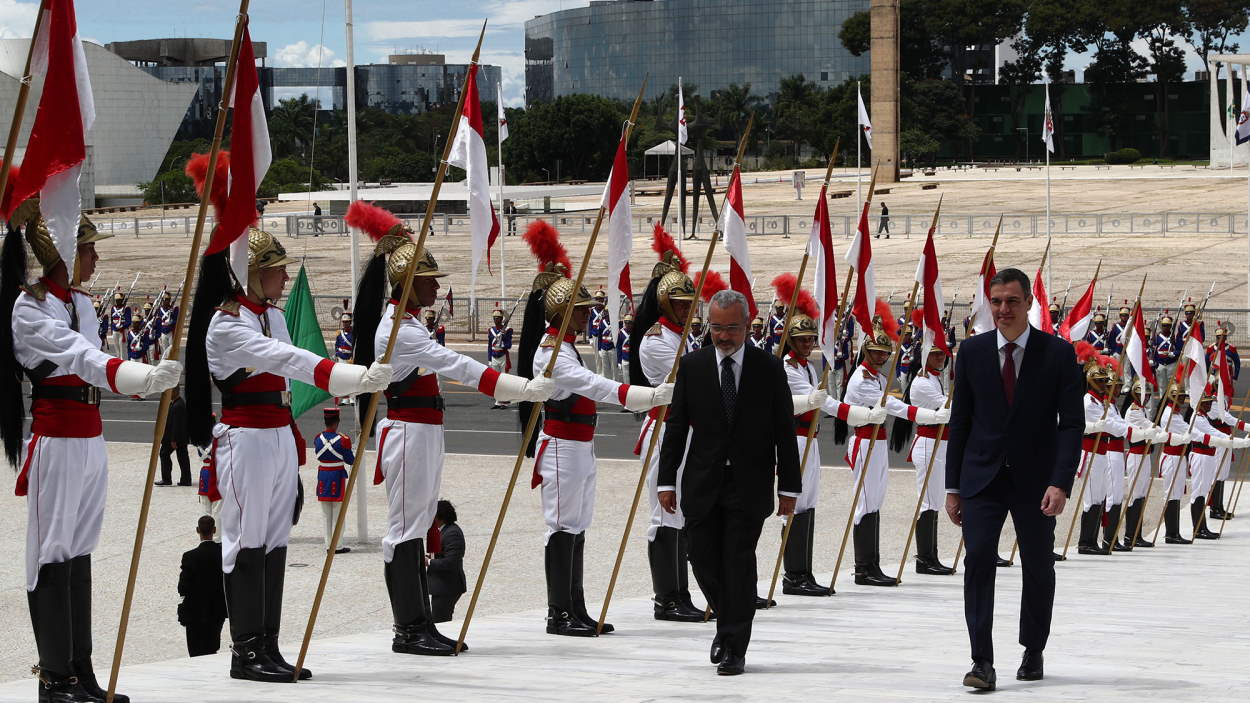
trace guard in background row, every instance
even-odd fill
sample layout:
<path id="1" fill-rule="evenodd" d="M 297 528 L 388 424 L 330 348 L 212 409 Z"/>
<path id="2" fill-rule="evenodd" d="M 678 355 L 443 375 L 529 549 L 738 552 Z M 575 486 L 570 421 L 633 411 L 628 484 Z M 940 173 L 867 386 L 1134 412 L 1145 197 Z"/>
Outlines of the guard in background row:
<path id="1" fill-rule="evenodd" d="M 1121 383 L 1118 363 L 1111 357 L 1100 354 L 1097 346 L 1092 342 L 1081 340 L 1075 344 L 1076 361 L 1082 365 L 1086 386 L 1083 402 L 1085 421 L 1081 457 L 1077 477 L 1086 483 L 1082 493 L 1082 511 L 1078 548 L 1079 554 L 1106 555 L 1118 546 L 1109 542 L 1104 546 L 1099 544 L 1099 530 L 1105 518 L 1111 534 L 1115 534 L 1124 497 L 1125 442 L 1153 438 L 1152 430 L 1137 430 L 1123 419 L 1114 403 Z M 1083 478 L 1085 472 L 1089 472 L 1088 478 Z"/>
<path id="2" fill-rule="evenodd" d="M 126 303 L 126 298 L 122 293 L 118 292 L 114 294 L 113 305 L 109 312 L 109 324 L 111 348 L 113 355 L 120 359 L 126 358 L 126 352 L 125 335 L 131 327 L 133 313 L 131 309 Z"/>
<path id="3" fill-rule="evenodd" d="M 1196 409 L 1197 415 L 1193 420 L 1189 460 L 1191 480 L 1190 501 L 1191 517 L 1194 529 L 1194 539 L 1216 540 L 1221 535 L 1209 529 L 1207 522 L 1203 518 L 1203 513 L 1207 506 L 1207 497 L 1213 488 L 1220 469 L 1219 463 L 1223 457 L 1221 450 L 1230 451 L 1235 448 L 1250 447 L 1250 438 L 1234 438 L 1232 432 L 1237 420 L 1223 410 L 1214 408 L 1215 388 L 1208 384 Z"/>
<path id="4" fill-rule="evenodd" d="M 321 506 L 324 520 L 324 544 L 326 549 L 330 549 L 334 530 L 342 505 L 343 496 L 348 476 L 347 468 L 353 464 L 355 459 L 351 446 L 350 438 L 338 432 L 340 421 L 340 410 L 336 407 L 322 409 L 325 429 L 315 437 L 313 446 L 318 465 L 316 489 L 316 496 Z M 349 547 L 343 546 L 336 549 L 336 554 L 351 552 Z"/>
<path id="5" fill-rule="evenodd" d="M 1117 551 L 1132 551 L 1134 547 L 1152 548 L 1155 544 L 1143 538 L 1141 533 L 1144 528 L 1138 530 L 1145 504 L 1145 499 L 1151 480 L 1150 456 L 1153 444 L 1165 444 L 1164 455 L 1169 447 L 1186 444 L 1185 436 L 1174 434 L 1154 425 L 1147 416 L 1146 408 L 1151 396 L 1151 385 L 1139 376 L 1134 381 L 1121 408 L 1122 416 L 1133 429 L 1134 439 L 1130 441 L 1126 458 L 1125 475 L 1129 478 L 1130 484 L 1125 492 L 1128 507 L 1125 511 L 1125 537 L 1119 544 Z M 1115 531 L 1107 529 L 1104 525 L 1104 544 L 1112 544 L 1115 536 Z"/>
<path id="6" fill-rule="evenodd" d="M 433 309 L 426 309 L 423 316 L 425 329 L 430 338 L 436 341 L 439 345 L 446 346 L 446 334 L 445 327 L 438 322 L 438 315 Z"/>
<path id="7" fill-rule="evenodd" d="M 535 277 L 525 311 L 519 354 L 519 372 L 528 378 L 542 377 L 552 354 L 559 350 L 551 377 L 556 388 L 544 405 L 543 425 L 526 454 L 536 456 L 531 487 L 539 487 L 546 525 L 545 567 L 549 606 L 546 630 L 550 635 L 595 636 L 598 622 L 587 613 L 583 585 L 585 534 L 592 521 L 597 473 L 593 442 L 597 420 L 597 402 L 611 402 L 638 413 L 670 402 L 673 384 L 665 383 L 653 388 L 617 383 L 587 370 L 575 345 L 576 330 L 586 329 L 594 302 L 584 286 L 577 289 L 568 275 L 571 265 L 555 229 L 541 219 L 530 226 L 524 236 L 539 262 L 540 273 Z M 562 317 L 571 298 L 573 310 L 564 339 L 557 339 Z M 528 405 L 521 405 L 520 422 L 527 423 L 530 414 Z M 613 631 L 605 622 L 602 632 Z"/>
<path id="8" fill-rule="evenodd" d="M 941 563 L 938 552 L 937 535 L 938 511 L 944 507 L 945 497 L 946 454 L 944 449 L 950 430 L 945 424 L 916 423 L 916 436 L 907 458 L 914 465 L 917 493 L 922 494 L 921 507 L 916 526 L 916 573 L 926 575 L 948 575 L 954 573 L 954 569 Z M 947 361 L 947 353 L 934 345 L 926 355 L 924 368 L 919 371 L 911 382 L 905 400 L 921 408 L 936 411 L 948 407 L 948 390 L 944 381 L 944 371 Z M 928 485 L 924 485 L 928 472 Z"/>
<path id="9" fill-rule="evenodd" d="M 543 400 L 551 393 L 549 380 L 530 381 L 498 372 L 469 357 L 438 344 L 416 320 L 421 308 L 435 304 L 439 287 L 437 279 L 444 276 L 428 248 L 415 263 L 416 247 L 404 222 L 382 208 L 359 201 L 348 207 L 346 224 L 366 232 L 377 244 L 357 289 L 355 318 L 358 344 L 355 363 L 365 365 L 384 355 L 396 314 L 402 316 L 391 359 L 395 380 L 386 389 L 387 415 L 377 426 L 377 462 L 373 476 L 374 485 L 385 482 L 388 500 L 388 527 L 382 542 L 385 581 L 394 619 L 392 651 L 397 653 L 444 656 L 453 654 L 455 641 L 436 630 L 427 580 L 425 553 L 439 551 L 426 541 L 434 522 L 444 462 L 444 400 L 440 393 L 438 374 L 493 397 L 496 401 Z M 412 291 L 405 305 L 400 305 L 405 272 L 410 264 L 414 267 Z"/>
<path id="10" fill-rule="evenodd" d="M 18 205 L 10 221 L 0 264 L 0 436 L 9 464 L 20 467 L 15 494 L 27 497 L 25 586 L 38 655 L 39 699 L 67 702 L 104 700 L 92 666 L 92 553 L 98 545 L 107 491 L 107 455 L 99 410 L 101 388 L 128 395 L 148 395 L 176 386 L 182 367 L 173 360 L 153 366 L 122 360 L 102 351 L 91 298 L 79 282 L 92 276 L 99 258 L 94 244 L 113 235 L 98 232 L 85 216 L 69 233 L 57 233 L 70 241 L 55 241 L 39 212 L 37 198 Z M 30 437 L 24 438 L 23 375 L 32 383 Z M 38 280 L 29 284 L 23 234 L 43 272 Z M 67 249 L 75 255 L 67 264 L 59 252 Z M 114 701 L 128 702 L 127 696 L 115 695 Z"/>
<path id="11" fill-rule="evenodd" d="M 512 365 L 510 351 L 513 345 L 513 330 L 507 323 L 503 309 L 497 308 L 492 311 L 492 325 L 487 332 L 487 350 L 488 366 L 500 374 L 511 373 Z M 496 400 L 491 409 L 500 409 L 508 407 L 509 403 Z"/>
<path id="12" fill-rule="evenodd" d="M 632 346 L 630 340 L 634 327 L 635 318 L 632 313 L 628 313 L 622 318 L 621 329 L 617 332 L 616 347 L 616 355 L 617 377 L 623 379 L 630 379 L 629 369 Z"/>
<path id="13" fill-rule="evenodd" d="M 1221 431 L 1229 432 L 1233 429 L 1245 430 L 1245 423 L 1238 421 L 1227 412 L 1228 403 L 1231 399 L 1233 385 L 1239 376 L 1240 364 L 1239 356 L 1235 346 L 1227 343 L 1229 331 L 1226 323 L 1218 326 L 1215 331 L 1215 342 L 1207 348 L 1208 368 L 1221 377 L 1225 395 L 1225 400 L 1220 407 L 1222 417 L 1213 419 L 1213 425 Z M 1211 493 L 1209 518 L 1215 520 L 1231 519 L 1233 515 L 1225 509 L 1224 498 L 1225 481 L 1229 478 L 1235 459 L 1230 450 L 1225 450 L 1220 454 L 1228 454 L 1227 459 L 1221 458 L 1220 469 Z"/>
<path id="14" fill-rule="evenodd" d="M 1189 406 L 1189 393 L 1178 383 L 1172 386 L 1164 399 L 1166 404 L 1160 417 L 1160 427 L 1174 438 L 1180 438 L 1180 442 L 1170 441 L 1164 446 L 1160 462 L 1160 478 L 1165 491 L 1165 543 L 1170 544 L 1190 544 L 1191 540 L 1181 537 L 1179 517 L 1180 501 L 1184 498 L 1186 489 L 1187 464 L 1185 454 L 1190 441 L 1189 424 L 1185 419 Z"/>

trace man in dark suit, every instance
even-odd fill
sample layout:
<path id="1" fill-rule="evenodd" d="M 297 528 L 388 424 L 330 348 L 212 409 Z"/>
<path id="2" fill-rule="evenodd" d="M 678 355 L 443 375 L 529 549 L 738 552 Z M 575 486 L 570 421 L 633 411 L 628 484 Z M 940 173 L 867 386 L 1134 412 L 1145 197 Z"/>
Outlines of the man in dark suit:
<path id="1" fill-rule="evenodd" d="M 457 512 L 449 500 L 439 500 L 436 508 L 435 525 L 440 530 L 441 548 L 428 562 L 427 575 L 433 619 L 435 623 L 447 622 L 452 619 L 456 602 L 468 589 L 463 566 L 463 558 L 465 554 L 465 541 L 463 533 L 457 522 Z"/>
<path id="2" fill-rule="evenodd" d="M 179 623 L 185 626 L 189 657 L 213 654 L 220 649 L 221 631 L 227 615 L 222 574 L 222 548 L 220 543 L 212 540 L 216 530 L 214 518 L 205 514 L 198 519 L 197 530 L 201 540 L 198 546 L 182 555 L 178 592 L 184 598 L 178 607 Z"/>
<path id="3" fill-rule="evenodd" d="M 675 511 L 677 470 L 685 457 L 681 505 L 690 542 L 689 558 L 700 587 L 717 612 L 717 633 L 712 643 L 711 659 L 720 675 L 742 674 L 755 608 L 756 563 L 755 552 L 762 525 L 773 509 L 774 477 L 777 481 L 778 515 L 791 515 L 802 487 L 794 432 L 793 403 L 783 366 L 777 358 L 746 343 L 749 309 L 745 296 L 727 289 L 712 297 L 709 319 L 713 345 L 684 356 L 678 375 L 661 451 L 657 490 L 660 505 L 670 513 Z"/>
<path id="4" fill-rule="evenodd" d="M 1062 514 L 1073 484 L 1084 426 L 1083 379 L 1071 344 L 1029 326 L 1026 315 L 1032 301 L 1030 282 L 1025 273 L 1009 267 L 990 280 L 989 298 L 997 329 L 964 340 L 956 357 L 955 380 L 947 455 L 946 508 L 951 520 L 962 527 L 967 549 L 964 577 L 965 615 L 971 643 L 973 666 L 962 683 L 973 688 L 992 690 L 996 686 L 992 638 L 996 552 L 1001 530 L 1008 512 L 1013 519 L 1024 569 L 1019 641 L 1026 648 L 1016 679 L 1037 681 L 1043 677 L 1042 653 L 1049 635 L 1055 588 L 1053 553 L 1055 516 Z"/>
<path id="5" fill-rule="evenodd" d="M 191 479 L 188 446 L 188 434 L 187 417 L 185 401 L 181 398 L 178 387 L 173 387 L 167 420 L 159 454 L 161 470 L 161 479 L 154 484 L 160 486 L 172 486 L 172 467 L 171 454 L 176 454 L 180 470 L 179 486 L 191 486 Z"/>

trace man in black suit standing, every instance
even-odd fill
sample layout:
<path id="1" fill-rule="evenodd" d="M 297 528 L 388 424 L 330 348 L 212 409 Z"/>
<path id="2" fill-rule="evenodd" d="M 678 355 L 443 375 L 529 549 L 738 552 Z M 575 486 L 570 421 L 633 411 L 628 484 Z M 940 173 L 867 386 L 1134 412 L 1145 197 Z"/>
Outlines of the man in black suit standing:
<path id="1" fill-rule="evenodd" d="M 455 605 L 460 597 L 468 588 L 463 566 L 465 551 L 465 541 L 454 505 L 449 500 L 438 500 L 435 517 L 435 527 L 440 531 L 441 545 L 439 551 L 428 561 L 427 574 L 433 619 L 436 624 L 452 620 Z"/>
<path id="2" fill-rule="evenodd" d="M 964 577 L 965 616 L 970 637 L 973 666 L 963 679 L 964 686 L 991 691 L 996 686 L 992 634 L 997 545 L 1008 512 L 1014 521 L 1023 568 L 1023 581 L 1019 642 L 1026 648 L 1016 679 L 1029 681 L 1043 678 L 1043 651 L 1049 635 L 1055 588 L 1053 553 L 1055 517 L 1063 512 L 1073 484 L 1084 428 L 1083 379 L 1071 344 L 1030 326 L 1026 316 L 1032 301 L 1028 275 L 1009 267 L 990 280 L 989 299 L 997 330 L 965 339 L 957 355 L 947 460 L 947 513 L 955 524 L 962 526 L 967 549 Z"/>
<path id="3" fill-rule="evenodd" d="M 661 507 L 670 512 L 675 511 L 677 470 L 685 457 L 681 505 L 690 542 L 689 558 L 700 587 L 717 612 L 717 633 L 711 646 L 711 659 L 720 675 L 742 674 L 755 610 L 756 563 L 755 552 L 763 523 L 773 510 L 774 477 L 777 481 L 778 515 L 791 515 L 802 487 L 794 431 L 793 403 L 782 362 L 761 349 L 745 344 L 750 310 L 745 296 L 725 289 L 712 297 L 708 322 L 714 344 L 684 356 L 678 373 L 660 458 L 657 492 Z"/>
<path id="4" fill-rule="evenodd" d="M 222 548 L 220 543 L 213 540 L 216 529 L 214 518 L 205 514 L 198 519 L 197 532 L 201 540 L 198 546 L 182 555 L 178 592 L 184 598 L 178 607 L 179 622 L 186 628 L 186 636 L 189 656 L 198 656 L 216 653 L 220 648 L 221 632 L 227 615 L 222 575 Z"/>
<path id="5" fill-rule="evenodd" d="M 179 389 L 176 385 L 171 391 L 172 395 L 167 417 L 167 421 L 159 453 L 161 472 L 161 479 L 154 484 L 158 486 L 172 486 L 172 465 L 171 454 L 176 454 L 180 470 L 179 486 L 191 486 L 191 479 L 188 446 L 189 439 L 185 401 L 180 396 Z"/>

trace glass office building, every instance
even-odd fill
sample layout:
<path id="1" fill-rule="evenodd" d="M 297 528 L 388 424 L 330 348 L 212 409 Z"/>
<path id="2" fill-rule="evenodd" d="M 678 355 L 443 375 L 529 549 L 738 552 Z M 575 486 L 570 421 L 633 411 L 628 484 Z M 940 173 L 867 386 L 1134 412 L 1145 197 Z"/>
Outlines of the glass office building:
<path id="1" fill-rule="evenodd" d="M 547 101 L 565 95 L 583 93 L 628 100 L 636 96 L 644 76 L 649 75 L 650 95 L 661 92 L 682 76 L 685 83 L 696 85 L 701 96 L 734 84 L 750 84 L 752 94 L 764 98 L 777 91 L 782 78 L 800 74 L 821 86 L 830 86 L 869 72 L 869 56 L 853 56 L 843 47 L 838 36 L 843 22 L 854 13 L 868 10 L 869 0 L 619 0 L 593 2 L 587 7 L 558 11 L 525 22 L 526 98 L 529 103 Z"/>

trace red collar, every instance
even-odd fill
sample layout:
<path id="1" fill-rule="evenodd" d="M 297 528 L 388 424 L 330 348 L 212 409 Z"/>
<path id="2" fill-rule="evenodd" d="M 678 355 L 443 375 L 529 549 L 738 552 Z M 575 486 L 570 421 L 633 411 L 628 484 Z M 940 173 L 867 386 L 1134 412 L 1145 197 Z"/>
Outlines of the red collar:
<path id="1" fill-rule="evenodd" d="M 928 373 L 934 376 L 940 376 L 942 372 L 942 368 L 933 368 L 926 365 L 925 369 L 927 373 Z"/>
<path id="2" fill-rule="evenodd" d="M 1103 395 L 1100 394 L 1093 390 L 1087 390 L 1087 394 L 1095 399 L 1101 403 L 1104 399 Z"/>
<path id="3" fill-rule="evenodd" d="M 574 344 L 576 340 L 576 332 L 567 332 L 564 337 L 564 342 Z M 556 327 L 551 327 L 549 326 L 546 331 L 548 335 L 553 337 L 559 334 L 559 329 Z"/>
<path id="4" fill-rule="evenodd" d="M 799 356 L 796 351 L 792 350 L 788 353 L 790 357 L 798 362 L 800 366 L 805 367 L 808 365 L 808 359 L 804 357 Z"/>
<path id="5" fill-rule="evenodd" d="M 242 294 L 236 294 L 236 300 L 242 307 L 247 309 L 255 314 L 259 316 L 264 314 L 264 313 L 271 305 L 264 303 L 257 303 L 252 301 Z"/>
<path id="6" fill-rule="evenodd" d="M 420 306 L 414 308 L 410 307 L 405 309 L 405 315 L 413 317 L 417 317 L 421 309 Z M 389 299 L 389 303 L 397 308 L 400 308 L 398 301 L 393 298 Z M 424 326 L 424 322 L 422 322 L 422 326 Z"/>
<path id="7" fill-rule="evenodd" d="M 70 291 L 63 288 L 46 277 L 42 277 L 38 280 L 47 290 L 64 303 L 69 303 L 72 299 L 72 295 Z"/>
<path id="8" fill-rule="evenodd" d="M 872 368 L 867 361 L 862 361 L 860 365 L 863 368 L 867 370 L 874 375 L 882 375 L 878 370 Z"/>
<path id="9" fill-rule="evenodd" d="M 682 335 L 682 328 L 664 316 L 659 317 L 659 324 L 663 327 L 679 335 Z"/>

